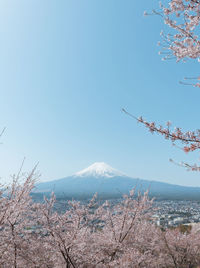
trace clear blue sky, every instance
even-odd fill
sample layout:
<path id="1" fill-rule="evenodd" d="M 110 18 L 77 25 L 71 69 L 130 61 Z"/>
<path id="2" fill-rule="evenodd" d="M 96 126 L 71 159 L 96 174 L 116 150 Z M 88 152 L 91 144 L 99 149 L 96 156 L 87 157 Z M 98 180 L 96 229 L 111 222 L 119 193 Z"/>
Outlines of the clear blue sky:
<path id="1" fill-rule="evenodd" d="M 0 147 L 1 176 L 5 181 L 18 170 L 24 156 L 26 159 L 24 170 L 30 170 L 38 160 L 42 180 L 50 180 L 67 176 L 97 161 L 103 161 L 129 175 L 134 177 L 180 184 L 200 186 L 200 174 L 189 172 L 170 163 L 169 158 L 179 161 L 183 160 L 192 163 L 198 161 L 199 154 L 186 155 L 174 147 L 167 141 L 156 135 L 152 135 L 140 125 L 120 111 L 122 107 L 137 116 L 142 115 L 146 118 L 163 124 L 170 119 L 177 126 L 181 126 L 186 130 L 200 128 L 199 111 L 200 89 L 180 85 L 178 82 L 185 76 L 199 75 L 196 62 L 180 63 L 173 61 L 163 62 L 158 54 L 159 50 L 157 43 L 160 39 L 160 32 L 165 26 L 160 17 L 143 17 L 143 11 L 158 7 L 158 3 L 152 0 L 144 1 L 100 0 L 58 0 L 20 0 L 16 1 L 2 0 L 0 5 L 0 125 L 7 128 Z"/>

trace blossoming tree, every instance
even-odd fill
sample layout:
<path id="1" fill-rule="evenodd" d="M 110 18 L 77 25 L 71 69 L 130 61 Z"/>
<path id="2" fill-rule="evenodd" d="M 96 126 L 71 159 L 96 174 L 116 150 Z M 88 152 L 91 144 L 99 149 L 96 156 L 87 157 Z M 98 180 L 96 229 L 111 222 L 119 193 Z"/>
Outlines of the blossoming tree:
<path id="1" fill-rule="evenodd" d="M 164 55 L 163 60 L 171 59 L 174 58 L 178 61 L 185 61 L 189 59 L 195 59 L 200 61 L 200 43 L 199 34 L 200 12 L 200 0 L 170 0 L 167 5 L 160 3 L 160 10 L 158 11 L 153 10 L 152 14 L 158 15 L 162 17 L 166 25 L 168 25 L 171 30 L 171 32 L 167 34 L 161 32 L 162 40 L 159 44 L 163 50 L 159 53 Z M 173 144 L 177 141 L 179 141 L 183 144 L 182 148 L 185 153 L 192 152 L 200 148 L 200 130 L 190 131 L 185 132 L 180 128 L 178 127 L 173 130 L 171 128 L 171 123 L 167 121 L 166 127 L 162 126 L 158 126 L 153 122 L 149 122 L 145 120 L 141 117 L 137 118 L 123 109 L 123 111 L 135 119 L 149 129 L 151 133 L 155 132 L 161 135 L 165 138 L 171 140 Z M 200 76 L 198 77 L 186 77 L 184 82 L 180 82 L 181 84 L 190 85 L 200 88 Z M 194 171 L 200 171 L 200 167 L 195 164 L 190 166 L 188 163 L 180 163 L 185 167 Z M 146 11 L 144 15 L 150 15 Z"/>
<path id="2" fill-rule="evenodd" d="M 16 180 L 13 183 L 0 197 L 0 267 L 7 268 L 22 268 L 26 267 L 35 268 L 143 268 L 176 268 L 180 267 L 185 268 L 196 268 L 200 263 L 200 236 L 199 229 L 192 228 L 190 232 L 182 232 L 178 229 L 164 231 L 157 227 L 151 222 L 149 210 L 153 201 L 149 199 L 147 193 L 143 195 L 137 195 L 132 191 L 119 202 L 113 206 L 107 201 L 102 204 L 97 204 L 95 196 L 89 203 L 84 205 L 77 201 L 69 201 L 65 212 L 60 214 L 54 209 L 55 199 L 55 195 L 41 203 L 36 203 L 32 202 L 30 194 L 34 186 L 34 172 L 31 172 L 25 179 L 25 181 L 20 183 Z"/>

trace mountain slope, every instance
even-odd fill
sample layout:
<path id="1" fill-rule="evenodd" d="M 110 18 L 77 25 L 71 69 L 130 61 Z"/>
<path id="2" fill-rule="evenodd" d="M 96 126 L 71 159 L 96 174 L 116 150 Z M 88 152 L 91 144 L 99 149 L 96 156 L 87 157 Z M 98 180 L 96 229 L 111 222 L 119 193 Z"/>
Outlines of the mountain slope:
<path id="1" fill-rule="evenodd" d="M 72 176 L 52 181 L 41 183 L 36 185 L 35 193 L 43 193 L 41 192 L 49 193 L 53 191 L 58 196 L 69 198 L 88 198 L 92 196 L 97 192 L 100 198 L 116 198 L 120 197 L 124 194 L 127 194 L 131 189 L 136 188 L 136 191 L 144 191 L 149 190 L 150 195 L 160 199 L 164 199 L 168 198 L 173 199 L 200 199 L 200 188 L 196 187 L 187 187 L 175 185 L 154 181 L 143 180 L 129 177 L 120 172 L 106 164 L 102 162 L 98 163 L 95 163 L 89 167 L 81 171 L 76 173 Z"/>

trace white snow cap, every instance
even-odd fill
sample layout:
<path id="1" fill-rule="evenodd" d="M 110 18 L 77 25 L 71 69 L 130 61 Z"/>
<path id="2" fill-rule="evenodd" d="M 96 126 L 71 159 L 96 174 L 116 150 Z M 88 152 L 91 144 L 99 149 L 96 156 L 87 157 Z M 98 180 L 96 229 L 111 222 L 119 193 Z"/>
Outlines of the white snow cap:
<path id="1" fill-rule="evenodd" d="M 107 164 L 103 162 L 96 162 L 87 168 L 80 171 L 76 173 L 75 172 L 75 176 L 88 177 L 108 177 L 123 176 L 127 176 L 117 170 L 113 168 Z"/>

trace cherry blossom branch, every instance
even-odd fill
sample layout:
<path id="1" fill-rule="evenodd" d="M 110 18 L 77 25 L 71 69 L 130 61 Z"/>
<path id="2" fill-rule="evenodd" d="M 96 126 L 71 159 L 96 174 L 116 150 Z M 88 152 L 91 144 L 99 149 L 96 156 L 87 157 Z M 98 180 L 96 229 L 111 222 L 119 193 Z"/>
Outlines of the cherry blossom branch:
<path id="1" fill-rule="evenodd" d="M 170 162 L 171 162 L 178 166 L 186 168 L 188 171 L 198 171 L 199 173 L 200 169 L 200 165 L 199 167 L 197 164 L 189 164 L 185 162 L 182 162 L 178 163 L 171 159 L 170 158 Z"/>
<path id="2" fill-rule="evenodd" d="M 155 122 L 150 122 L 146 121 L 141 117 L 138 118 L 133 115 L 127 111 L 123 108 L 122 111 L 123 112 L 134 119 L 138 122 L 143 124 L 146 128 L 148 128 L 151 133 L 153 133 L 155 132 L 162 135 L 165 139 L 169 139 L 170 140 L 174 143 L 176 141 L 180 141 L 185 144 L 186 144 L 183 148 L 184 151 L 186 152 L 190 152 L 195 150 L 200 149 L 200 130 L 196 130 L 196 132 L 192 131 L 193 132 L 189 131 L 184 133 L 181 129 L 182 128 L 175 128 L 175 131 L 171 131 L 170 128 L 171 123 L 169 122 L 167 122 L 167 128 L 165 128 L 161 126 L 156 126 Z"/>

